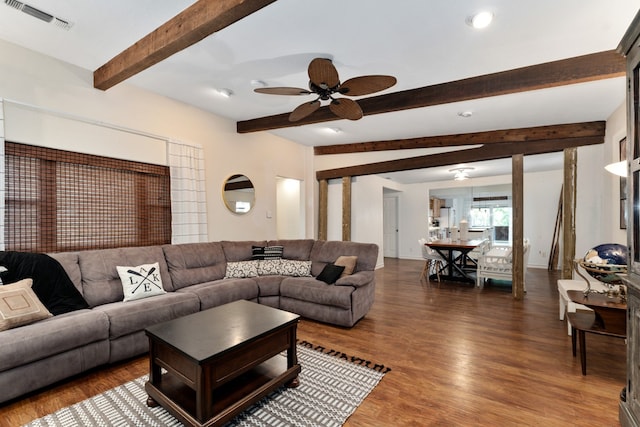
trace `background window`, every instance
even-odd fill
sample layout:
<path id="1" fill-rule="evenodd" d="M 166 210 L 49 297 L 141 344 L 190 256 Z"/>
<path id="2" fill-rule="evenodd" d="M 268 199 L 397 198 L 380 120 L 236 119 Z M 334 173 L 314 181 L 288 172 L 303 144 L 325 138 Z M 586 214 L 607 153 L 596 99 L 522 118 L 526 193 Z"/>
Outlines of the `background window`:
<path id="1" fill-rule="evenodd" d="M 171 237 L 170 183 L 168 167 L 83 154 L 21 144 L 5 142 L 6 185 L 5 248 L 9 250 L 39 252 L 51 252 L 118 247 L 156 245 L 170 243 Z"/>

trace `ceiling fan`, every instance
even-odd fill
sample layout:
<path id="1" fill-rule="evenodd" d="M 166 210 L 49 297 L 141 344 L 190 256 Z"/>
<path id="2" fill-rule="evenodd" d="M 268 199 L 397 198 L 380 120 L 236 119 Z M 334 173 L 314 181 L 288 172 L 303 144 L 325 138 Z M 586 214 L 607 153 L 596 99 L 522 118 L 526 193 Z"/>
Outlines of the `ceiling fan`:
<path id="1" fill-rule="evenodd" d="M 294 109 L 289 116 L 289 121 L 294 122 L 310 115 L 321 106 L 321 101 L 331 100 L 328 108 L 338 117 L 351 120 L 357 120 L 363 117 L 363 111 L 357 102 L 348 98 L 333 96 L 337 94 L 351 96 L 357 96 L 366 95 L 386 89 L 395 85 L 397 81 L 395 77 L 383 75 L 370 75 L 351 78 L 341 84 L 339 78 L 337 70 L 330 59 L 322 58 L 314 58 L 308 66 L 309 84 L 309 90 L 300 88 L 288 87 L 270 87 L 253 89 L 259 93 L 281 95 L 301 95 L 316 94 L 317 98 L 313 101 L 302 104 Z"/>

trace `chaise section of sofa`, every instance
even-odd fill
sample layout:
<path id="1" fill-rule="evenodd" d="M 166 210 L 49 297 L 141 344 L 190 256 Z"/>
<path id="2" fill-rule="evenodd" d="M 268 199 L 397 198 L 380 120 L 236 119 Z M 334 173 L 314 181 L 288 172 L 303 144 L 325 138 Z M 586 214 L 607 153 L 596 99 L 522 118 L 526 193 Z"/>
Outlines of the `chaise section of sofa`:
<path id="1" fill-rule="evenodd" d="M 374 271 L 377 259 L 378 249 L 377 245 L 351 242 L 325 241 L 315 241 L 309 255 L 312 262 L 312 277 L 287 277 L 283 279 L 280 288 L 280 308 L 315 320 L 347 327 L 351 327 L 367 313 L 373 305 L 375 292 L 375 278 Z M 357 256 L 357 261 L 353 273 L 337 280 L 333 286 L 316 279 L 327 264 L 335 262 L 341 256 Z"/>
<path id="2" fill-rule="evenodd" d="M 296 240 L 246 241 L 229 241 L 96 250 L 50 254 L 61 265 L 75 287 L 86 301 L 89 307 L 54 316 L 31 324 L 0 332 L 0 403 L 96 367 L 143 354 L 148 351 L 148 340 L 143 330 L 148 326 L 237 300 L 245 299 L 296 313 L 307 318 L 339 326 L 352 327 L 367 314 L 373 304 L 375 291 L 375 267 L 378 249 L 375 244 L 321 241 L 302 239 Z M 226 277 L 228 264 L 249 261 L 253 263 L 254 248 L 282 248 L 282 257 L 286 262 L 302 264 L 310 268 L 309 275 L 297 276 L 287 270 L 249 277 Z M 117 267 L 132 267 L 157 263 L 165 294 L 125 302 L 123 286 Z M 356 256 L 357 260 L 353 273 L 340 278 L 330 285 L 316 278 L 328 264 L 333 263 L 341 256 Z"/>

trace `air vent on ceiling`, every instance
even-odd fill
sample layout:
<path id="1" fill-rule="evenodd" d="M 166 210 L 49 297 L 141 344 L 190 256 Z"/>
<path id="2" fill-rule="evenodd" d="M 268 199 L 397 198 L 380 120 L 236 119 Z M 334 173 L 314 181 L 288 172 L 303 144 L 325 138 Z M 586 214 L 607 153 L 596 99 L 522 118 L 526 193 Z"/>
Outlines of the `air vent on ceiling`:
<path id="1" fill-rule="evenodd" d="M 53 22 L 56 26 L 65 30 L 69 30 L 74 24 L 67 20 L 61 19 L 41 10 L 29 5 L 19 1 L 15 0 L 5 0 L 5 4 L 8 6 L 21 11 L 29 15 L 45 22 L 49 23 Z"/>

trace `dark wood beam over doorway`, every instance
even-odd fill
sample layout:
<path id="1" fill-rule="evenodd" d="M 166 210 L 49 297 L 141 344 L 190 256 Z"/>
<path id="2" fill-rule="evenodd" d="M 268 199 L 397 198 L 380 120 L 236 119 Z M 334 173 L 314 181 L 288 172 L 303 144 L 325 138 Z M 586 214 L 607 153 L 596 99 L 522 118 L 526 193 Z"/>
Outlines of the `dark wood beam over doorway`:
<path id="1" fill-rule="evenodd" d="M 320 171 L 316 171 L 316 179 L 323 180 L 341 178 L 345 176 L 352 176 L 369 175 L 426 168 L 431 167 L 446 166 L 461 163 L 509 158 L 517 154 L 530 155 L 563 151 L 564 149 L 588 145 L 592 145 L 604 143 L 604 135 L 578 138 L 553 139 L 523 143 L 515 143 L 515 142 L 485 145 L 478 147 L 429 155 L 379 162 Z"/>
<path id="2" fill-rule="evenodd" d="M 262 8 L 277 0 L 200 0 L 195 3 L 144 37 L 99 68 L 94 72 L 94 88 L 106 90 L 134 75 L 184 49 Z"/>
<path id="3" fill-rule="evenodd" d="M 429 86 L 385 94 L 358 100 L 365 115 L 370 115 L 438 105 L 469 100 L 580 83 L 616 77 L 625 76 L 625 62 L 621 55 L 612 50 L 551 62 Z M 237 122 L 237 133 L 245 133 L 291 127 L 301 125 L 339 120 L 327 107 L 323 107 L 304 119 L 294 122 L 288 120 L 289 113 L 275 115 Z"/>
<path id="4" fill-rule="evenodd" d="M 324 155 L 358 153 L 381 151 L 447 147 L 483 144 L 495 144 L 509 142 L 519 142 L 524 143 L 532 141 L 571 138 L 583 138 L 595 136 L 604 136 L 605 132 L 606 122 L 602 121 L 587 122 L 501 130 L 451 135 L 433 136 L 403 139 L 322 146 L 314 146 L 314 155 Z"/>

